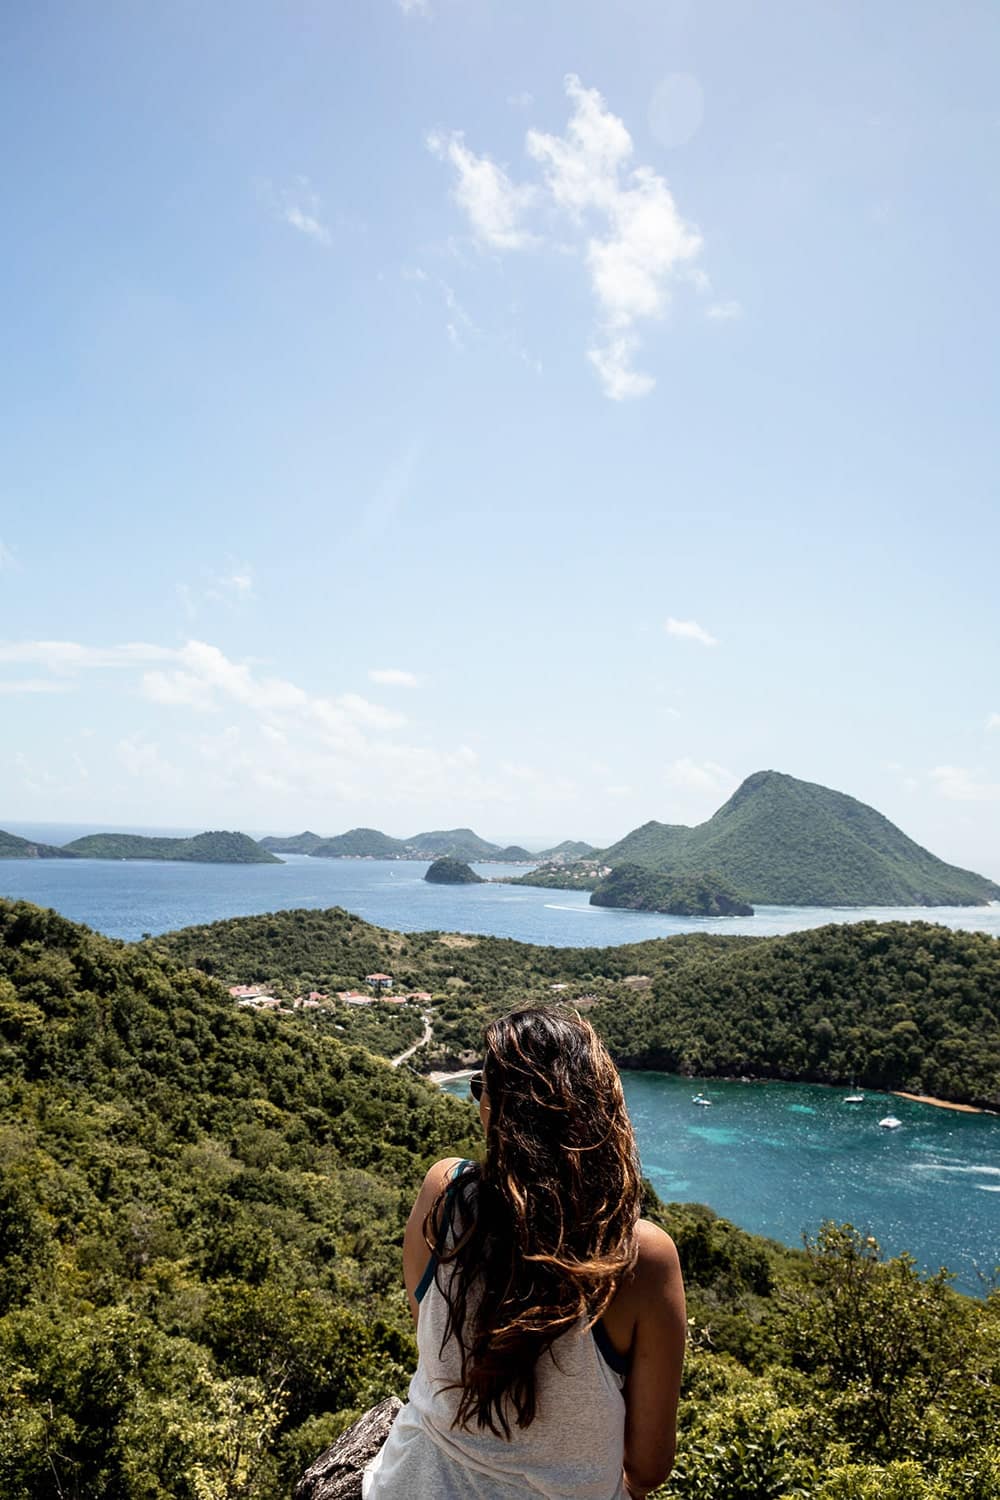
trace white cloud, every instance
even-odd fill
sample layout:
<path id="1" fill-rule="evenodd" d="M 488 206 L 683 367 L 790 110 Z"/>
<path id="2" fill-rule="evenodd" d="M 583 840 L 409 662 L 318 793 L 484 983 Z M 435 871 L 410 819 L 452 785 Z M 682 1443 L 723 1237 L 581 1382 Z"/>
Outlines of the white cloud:
<path id="1" fill-rule="evenodd" d="M 0 680 L 0 694 L 40 694 L 65 692 L 71 690 L 72 684 L 66 681 L 60 681 L 50 678 L 25 678 L 21 679 Z"/>
<path id="2" fill-rule="evenodd" d="M 666 767 L 665 775 L 668 784 L 682 789 L 724 795 L 735 788 L 735 776 L 726 768 L 709 760 L 697 762 L 688 756 L 676 760 Z"/>
<path id="3" fill-rule="evenodd" d="M 706 647 L 715 647 L 719 642 L 695 620 L 680 620 L 669 616 L 665 624 L 665 629 L 668 634 L 675 638 L 695 641 Z"/>
<path id="4" fill-rule="evenodd" d="M 949 800 L 975 802 L 991 802 L 1000 801 L 1000 784 L 977 779 L 980 773 L 964 767 L 952 766 L 938 766 L 931 771 L 931 776 L 941 795 Z"/>
<path id="5" fill-rule="evenodd" d="M 636 325 L 665 315 L 672 280 L 690 276 L 689 262 L 701 251 L 701 234 L 681 217 L 665 180 L 649 166 L 632 164 L 633 141 L 622 119 L 610 112 L 598 90 L 585 88 L 577 75 L 568 75 L 564 85 L 573 110 L 564 136 L 529 129 L 525 149 L 542 172 L 544 190 L 515 182 L 487 156 L 478 156 L 466 146 L 462 132 L 436 133 L 427 138 L 431 150 L 454 166 L 459 178 L 453 194 L 467 215 L 475 237 L 496 249 L 521 249 L 546 242 L 525 227 L 525 215 L 539 203 L 566 222 L 573 239 L 568 248 L 584 260 L 597 309 L 599 341 L 586 352 L 608 397 L 617 401 L 643 396 L 655 387 L 655 377 L 633 368 L 639 341 Z"/>
<path id="6" fill-rule="evenodd" d="M 450 162 L 457 174 L 457 181 L 453 189 L 453 197 L 467 215 L 474 235 L 480 242 L 494 249 L 522 249 L 533 243 L 535 239 L 521 225 L 522 217 L 535 196 L 534 189 L 514 184 L 503 169 L 487 156 L 477 156 L 464 144 L 464 135 L 461 131 L 445 132 L 433 131 L 426 138 L 427 146 L 439 159 Z"/>
<path id="7" fill-rule="evenodd" d="M 428 0 L 397 0 L 397 5 L 404 15 L 409 16 L 414 15 L 428 17 L 431 13 Z"/>
<path id="8" fill-rule="evenodd" d="M 145 662 L 170 660 L 175 654 L 172 649 L 145 643 L 131 643 L 107 648 L 86 646 L 75 642 L 55 641 L 0 642 L 0 662 L 40 665 L 55 673 L 64 674 L 94 668 L 122 668 Z"/>
<path id="9" fill-rule="evenodd" d="M 378 685 L 414 688 L 419 685 L 419 679 L 417 675 L 409 671 L 392 668 L 372 669 L 368 672 L 369 679 Z"/>
<path id="10" fill-rule="evenodd" d="M 991 713 L 988 717 L 986 723 L 986 728 L 992 731 L 1000 728 L 1000 713 Z"/>
<path id="11" fill-rule="evenodd" d="M 249 563 L 230 558 L 219 573 L 205 571 L 197 585 L 184 582 L 177 585 L 177 594 L 187 618 L 192 620 L 198 617 L 205 605 L 223 605 L 233 608 L 255 599 L 254 584 L 254 570 Z"/>
<path id="12" fill-rule="evenodd" d="M 733 321 L 742 317 L 743 311 L 741 304 L 735 299 L 723 302 L 717 302 L 710 305 L 707 310 L 706 317 L 714 321 Z"/>
<path id="13" fill-rule="evenodd" d="M 332 244 L 331 231 L 321 220 L 322 206 L 320 198 L 311 185 L 307 177 L 299 175 L 293 188 L 282 191 L 279 198 L 281 216 L 285 223 L 327 248 Z"/>
<path id="14" fill-rule="evenodd" d="M 180 785 L 183 779 L 178 768 L 165 759 L 156 743 L 148 741 L 137 734 L 120 740 L 116 747 L 118 760 L 129 775 L 140 779 L 147 784 L 156 783 L 173 786 Z"/>

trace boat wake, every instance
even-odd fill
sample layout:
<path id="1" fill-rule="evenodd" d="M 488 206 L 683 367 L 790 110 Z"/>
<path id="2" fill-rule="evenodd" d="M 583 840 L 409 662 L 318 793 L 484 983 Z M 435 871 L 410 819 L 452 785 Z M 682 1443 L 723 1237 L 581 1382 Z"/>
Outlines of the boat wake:
<path id="1" fill-rule="evenodd" d="M 578 906 L 563 905 L 554 903 L 545 903 L 545 909 L 578 913 L 585 914 L 598 914 L 599 909 L 588 905 Z"/>
<path id="2" fill-rule="evenodd" d="M 913 1169 L 918 1171 L 925 1170 L 966 1174 L 982 1174 L 1000 1177 L 1000 1167 L 988 1165 L 950 1165 L 938 1163 L 913 1163 Z"/>

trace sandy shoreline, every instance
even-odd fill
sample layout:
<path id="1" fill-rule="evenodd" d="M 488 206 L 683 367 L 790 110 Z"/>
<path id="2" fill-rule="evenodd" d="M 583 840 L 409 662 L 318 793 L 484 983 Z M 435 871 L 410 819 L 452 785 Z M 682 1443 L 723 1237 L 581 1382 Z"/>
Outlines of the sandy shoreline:
<path id="1" fill-rule="evenodd" d="M 471 1068 L 451 1072 L 433 1071 L 427 1074 L 423 1075 L 435 1084 L 440 1085 L 446 1082 L 473 1077 L 478 1070 Z"/>
<path id="2" fill-rule="evenodd" d="M 908 1093 L 903 1091 L 891 1091 L 894 1096 L 940 1108 L 969 1113 L 988 1113 L 981 1108 L 961 1103 L 956 1103 L 921 1094 Z"/>

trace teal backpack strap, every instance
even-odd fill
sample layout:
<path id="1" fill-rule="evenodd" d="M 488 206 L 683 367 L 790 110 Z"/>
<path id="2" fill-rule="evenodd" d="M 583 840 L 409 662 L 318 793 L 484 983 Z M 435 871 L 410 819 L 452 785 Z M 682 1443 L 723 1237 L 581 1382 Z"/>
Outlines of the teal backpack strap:
<path id="1" fill-rule="evenodd" d="M 462 1159 L 454 1169 L 445 1191 L 444 1208 L 436 1239 L 436 1246 L 430 1257 L 414 1293 L 415 1300 L 420 1304 L 433 1279 L 440 1256 L 453 1221 L 456 1190 L 460 1176 L 474 1163 L 469 1159 Z"/>

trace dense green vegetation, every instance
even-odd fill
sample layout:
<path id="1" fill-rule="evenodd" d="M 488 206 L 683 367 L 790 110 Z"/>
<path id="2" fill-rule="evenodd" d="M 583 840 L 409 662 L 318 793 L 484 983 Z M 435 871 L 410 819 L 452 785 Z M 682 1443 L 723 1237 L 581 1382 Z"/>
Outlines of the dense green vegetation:
<path id="1" fill-rule="evenodd" d="M 357 828 L 340 835 L 318 841 L 312 848 L 304 851 L 314 857 L 335 858 L 359 857 L 366 858 L 406 858 L 405 846 L 402 841 L 394 839 L 378 830 L 367 828 Z"/>
<path id="2" fill-rule="evenodd" d="M 657 975 L 651 987 L 598 1003 L 591 1017 L 622 1064 L 693 1073 L 745 1074 L 835 1082 L 853 1079 L 867 1087 L 908 1090 L 993 1108 L 1000 1107 L 1000 941 L 984 934 L 953 931 L 927 923 L 864 923 L 828 926 L 753 943 L 736 951 L 728 964 L 693 952 L 684 964 Z"/>
<path id="3" fill-rule="evenodd" d="M 292 994 L 309 987 L 326 991 L 356 987 L 375 969 L 394 974 L 397 989 L 422 989 L 434 994 L 434 1042 L 417 1055 L 421 1067 L 458 1066 L 475 1060 L 484 1019 L 521 1001 L 563 998 L 586 1009 L 620 1061 L 628 1065 L 698 1074 L 749 1074 L 922 1091 L 959 1102 L 1000 1107 L 1000 941 L 984 934 L 955 932 L 930 923 L 842 924 L 766 939 L 698 933 L 599 950 L 538 947 L 506 939 L 435 933 L 393 934 L 336 909 L 327 912 L 295 911 L 238 919 L 153 938 L 147 946 L 231 982 L 281 982 Z"/>
<path id="4" fill-rule="evenodd" d="M 285 853 L 292 853 L 311 854 L 316 846 L 324 842 L 321 836 L 307 830 L 298 835 L 290 836 L 269 836 L 262 838 L 259 842 L 262 847 L 278 854 Z"/>
<path id="5" fill-rule="evenodd" d="M 423 877 L 427 882 L 443 884 L 463 884 L 484 883 L 483 878 L 475 873 L 467 863 L 450 857 L 442 857 L 433 861 Z"/>
<path id="6" fill-rule="evenodd" d="M 753 908 L 728 884 L 710 873 L 677 875 L 667 874 L 635 864 L 623 864 L 616 867 L 597 884 L 590 898 L 590 905 L 690 916 L 753 916 Z"/>
<path id="7" fill-rule="evenodd" d="M 1000 898 L 1000 886 L 976 874 L 946 864 L 912 841 L 876 810 L 841 793 L 768 770 L 751 775 L 709 821 L 695 828 L 649 822 L 603 852 L 601 857 L 612 866 L 630 862 L 674 873 L 712 870 L 757 904 L 828 905 L 920 905 L 981 904 Z"/>
<path id="8" fill-rule="evenodd" d="M 594 847 L 582 841 L 565 840 L 558 845 L 543 851 L 534 857 L 540 860 L 569 859 L 580 859 L 593 855 L 597 852 Z"/>
<path id="9" fill-rule="evenodd" d="M 0 859 L 7 858 L 17 859 L 24 858 L 71 858 L 78 857 L 71 851 L 61 847 L 26 839 L 0 829 Z"/>
<path id="10" fill-rule="evenodd" d="M 412 1076 L 318 1031 L 313 1020 L 241 1012 L 217 982 L 145 951 L 99 937 L 25 903 L 2 903 L 0 913 L 0 1492 L 6 1499 L 205 1500 L 206 1496 L 274 1500 L 348 1415 L 388 1390 L 404 1390 L 414 1351 L 408 1313 L 398 1286 L 400 1236 L 409 1202 L 430 1159 L 475 1148 L 472 1112 Z"/>
<path id="11" fill-rule="evenodd" d="M 65 846 L 68 852 L 89 858 L 125 860 L 157 860 L 223 863 L 282 863 L 274 854 L 243 833 L 228 831 L 211 831 L 191 837 L 179 838 L 107 833 L 84 836 Z"/>
<path id="12" fill-rule="evenodd" d="M 479 1124 L 471 1107 L 325 1033 L 327 1013 L 286 1016 L 241 1012 L 215 979 L 170 957 L 187 935 L 129 948 L 24 903 L 0 902 L 0 1493 L 8 1500 L 287 1500 L 293 1480 L 356 1412 L 393 1391 L 403 1395 L 416 1353 L 398 1269 L 404 1216 L 427 1162 L 445 1153 L 476 1154 Z M 828 1225 L 803 1254 L 751 1237 L 697 1205 L 660 1205 L 650 1192 L 644 1209 L 675 1235 L 688 1283 L 691 1350 L 685 1374 L 678 1469 L 662 1495 L 684 1500 L 996 1500 L 1000 1493 L 1000 1293 L 975 1303 L 952 1292 L 944 1275 L 921 1281 L 906 1257 L 883 1264 L 873 1241 Z M 506 954 L 508 982 L 521 944 L 447 949 L 434 934 L 413 945 L 338 913 L 281 913 L 274 965 L 316 963 L 324 929 L 341 963 L 379 943 L 397 970 L 434 956 L 489 968 Z M 663 974 L 695 957 L 736 951 L 723 939 L 661 944 Z M 221 958 L 225 928 L 238 928 L 245 954 L 265 937 L 259 918 L 202 929 L 196 942 Z M 568 964 L 601 966 L 598 953 L 576 950 Z M 942 948 L 936 963 L 949 969 L 956 955 Z"/>

